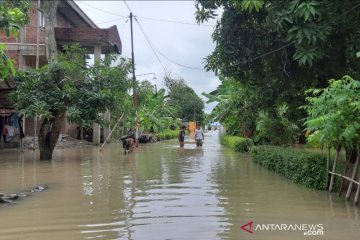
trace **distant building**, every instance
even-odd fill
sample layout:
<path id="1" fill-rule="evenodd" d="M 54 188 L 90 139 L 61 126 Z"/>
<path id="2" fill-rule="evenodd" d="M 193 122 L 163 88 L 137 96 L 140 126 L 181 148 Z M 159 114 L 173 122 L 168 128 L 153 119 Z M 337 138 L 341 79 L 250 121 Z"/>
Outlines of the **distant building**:
<path id="1" fill-rule="evenodd" d="M 122 54 L 122 45 L 116 25 L 106 29 L 100 29 L 92 21 L 76 4 L 73 0 L 64 0 L 59 2 L 57 10 L 57 14 L 55 32 L 55 37 L 59 51 L 63 45 L 78 43 L 87 49 L 89 54 L 94 54 L 95 58 L 99 58 L 101 54 L 114 53 Z M 0 34 L 0 44 L 7 45 L 8 51 L 7 56 L 15 61 L 18 69 L 23 70 L 36 67 L 37 51 L 39 54 L 39 68 L 47 63 L 45 52 L 45 41 L 44 28 L 45 24 L 43 14 L 38 6 L 38 1 L 32 1 L 28 14 L 30 20 L 29 24 L 21 28 L 18 38 L 7 38 L 4 33 Z M 15 80 L 11 79 L 0 80 L 0 117 L 5 118 L 10 116 L 14 111 L 14 106 L 8 101 L 7 97 L 8 93 L 16 88 Z M 34 129 L 34 120 L 27 117 L 24 124 L 25 136 L 33 135 Z M 62 129 L 62 133 L 76 137 L 76 126 L 72 125 L 65 121 Z M 40 32 L 38 40 L 37 30 L 39 26 Z M 38 130 L 41 125 L 41 119 L 37 125 Z M 41 17 L 38 19 L 38 12 Z"/>

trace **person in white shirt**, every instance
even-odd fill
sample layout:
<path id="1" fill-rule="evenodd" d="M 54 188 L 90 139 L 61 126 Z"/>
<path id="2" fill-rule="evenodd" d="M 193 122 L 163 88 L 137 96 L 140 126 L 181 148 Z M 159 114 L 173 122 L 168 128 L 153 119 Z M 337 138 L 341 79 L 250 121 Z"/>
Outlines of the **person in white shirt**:
<path id="1" fill-rule="evenodd" d="M 198 125 L 196 130 L 195 131 L 195 136 L 196 146 L 202 146 L 204 138 L 204 135 L 201 129 L 200 130 L 200 126 Z"/>

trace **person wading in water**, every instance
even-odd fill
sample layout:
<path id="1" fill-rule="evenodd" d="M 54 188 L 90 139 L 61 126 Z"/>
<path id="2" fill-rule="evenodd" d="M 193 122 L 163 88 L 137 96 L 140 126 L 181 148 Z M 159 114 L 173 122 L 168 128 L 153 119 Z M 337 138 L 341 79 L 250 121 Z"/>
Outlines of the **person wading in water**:
<path id="1" fill-rule="evenodd" d="M 179 133 L 178 140 L 179 138 L 180 148 L 184 147 L 185 130 L 185 126 L 182 126 Z"/>
<path id="2" fill-rule="evenodd" d="M 195 138 L 197 148 L 198 146 L 202 146 L 204 138 L 204 135 L 201 129 L 200 130 L 200 125 L 197 125 L 197 127 L 195 131 Z"/>

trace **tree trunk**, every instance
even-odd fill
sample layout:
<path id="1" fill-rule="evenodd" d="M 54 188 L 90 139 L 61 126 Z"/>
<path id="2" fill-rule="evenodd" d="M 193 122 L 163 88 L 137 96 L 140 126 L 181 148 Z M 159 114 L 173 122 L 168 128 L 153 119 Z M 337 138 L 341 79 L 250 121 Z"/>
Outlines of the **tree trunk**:
<path id="1" fill-rule="evenodd" d="M 61 129 L 62 123 L 65 117 L 65 108 L 64 108 L 51 111 L 52 117 L 48 119 L 44 119 L 38 135 L 39 139 L 40 156 L 40 160 L 51 160 L 53 151 L 57 142 Z M 45 0 L 41 2 L 41 7 L 44 14 L 45 24 L 45 39 L 46 53 L 47 61 L 49 62 L 55 58 L 57 54 L 57 46 L 55 38 L 55 32 L 56 14 L 57 10 L 58 0 Z M 60 72 L 56 72 L 54 81 L 58 83 L 61 81 L 63 74 Z"/>
<path id="2" fill-rule="evenodd" d="M 49 119 L 44 119 L 44 120 L 39 132 L 39 140 L 40 156 L 40 160 L 51 160 L 52 158 L 53 151 L 55 147 L 59 137 L 61 130 L 62 122 L 64 121 L 65 117 L 65 109 L 60 109 L 53 112 L 53 116 Z"/>
<path id="3" fill-rule="evenodd" d="M 46 56 L 49 63 L 57 54 L 57 46 L 55 38 L 55 32 L 56 14 L 57 10 L 58 0 L 44 0 L 46 1 L 42 1 L 42 9 L 44 14 L 45 24 L 45 36 Z"/>

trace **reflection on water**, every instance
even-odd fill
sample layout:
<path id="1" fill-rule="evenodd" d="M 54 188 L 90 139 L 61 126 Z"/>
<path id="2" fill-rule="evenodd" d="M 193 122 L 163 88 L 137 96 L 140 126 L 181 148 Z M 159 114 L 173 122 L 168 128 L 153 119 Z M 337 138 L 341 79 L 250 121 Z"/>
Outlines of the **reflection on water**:
<path id="1" fill-rule="evenodd" d="M 22 199 L 12 206 L 0 206 L 0 239 L 147 239 L 330 239 L 359 239 L 360 233 L 359 208 L 333 194 L 307 189 L 291 182 L 252 163 L 247 155 L 234 153 L 218 145 L 216 132 L 206 134 L 203 148 L 197 148 L 189 140 L 183 149 L 179 149 L 176 141 L 170 141 L 157 144 L 141 145 L 134 153 L 124 156 L 120 144 L 112 144 L 99 153 L 97 147 L 87 147 L 76 149 L 56 150 L 53 162 L 40 162 L 31 151 L 19 156 L 17 151 L 0 152 L 0 192 L 8 193 L 25 191 L 37 185 L 48 185 L 47 190 Z M 244 231 L 239 227 L 249 221 L 261 224 L 324 224 L 324 236 L 316 237 L 304 236 L 302 232 L 267 231 L 257 231 L 252 234 Z"/>

